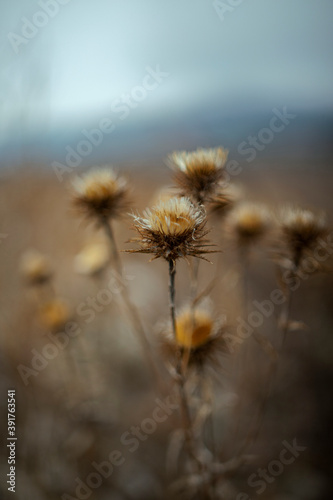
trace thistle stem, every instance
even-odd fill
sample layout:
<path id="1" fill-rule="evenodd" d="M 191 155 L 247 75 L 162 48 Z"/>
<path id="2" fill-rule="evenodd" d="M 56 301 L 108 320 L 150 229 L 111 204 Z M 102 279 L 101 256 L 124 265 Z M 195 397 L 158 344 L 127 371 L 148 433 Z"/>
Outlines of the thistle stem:
<path id="1" fill-rule="evenodd" d="M 121 263 L 119 252 L 114 234 L 113 228 L 110 222 L 105 218 L 102 219 L 102 224 L 106 234 L 109 240 L 112 254 L 112 258 L 114 266 L 119 275 L 122 276 L 123 272 L 122 265 L 122 261 Z"/>
<path id="2" fill-rule="evenodd" d="M 137 308 L 131 300 L 126 286 L 124 286 L 121 291 L 122 298 L 128 311 L 133 327 L 136 332 L 141 345 L 155 378 L 159 386 L 159 389 L 162 389 L 160 373 L 158 371 L 153 359 L 151 347 L 149 343 Z M 119 252 L 111 223 L 104 217 L 101 222 L 110 243 L 114 267 L 118 275 L 118 279 L 123 278 L 123 268 Z"/>
<path id="3" fill-rule="evenodd" d="M 242 301 L 242 308 L 246 321 L 248 320 L 250 291 L 249 286 L 249 252 L 248 247 L 240 246 L 238 254 L 239 261 L 238 265 L 241 273 L 241 282 L 240 293 Z M 238 393 L 241 394 L 246 390 L 247 378 L 245 370 L 249 367 L 248 363 L 249 351 L 249 344 L 246 339 L 242 349 L 239 353 L 236 359 L 237 365 L 236 367 L 237 371 L 237 377 Z M 235 406 L 234 413 L 233 425 L 231 433 L 232 441 L 236 440 L 240 432 L 241 416 L 245 408 L 243 399 L 240 396 Z"/>
<path id="4" fill-rule="evenodd" d="M 170 310 L 172 326 L 175 342 L 177 342 L 176 325 L 175 303 L 175 279 L 176 269 L 174 261 L 170 260 L 169 263 L 169 290 L 170 306 Z"/>
<path id="5" fill-rule="evenodd" d="M 282 335 L 281 347 L 281 351 L 284 346 L 288 332 L 289 328 L 289 320 L 291 308 L 292 294 L 290 290 L 288 290 L 285 294 L 286 300 L 283 305 L 281 312 L 279 323 Z"/>
<path id="6" fill-rule="evenodd" d="M 254 443 L 258 435 L 262 422 L 267 402 L 271 392 L 273 385 L 274 379 L 276 375 L 277 367 L 277 359 L 271 360 L 268 374 L 266 378 L 266 391 L 262 400 L 260 404 L 259 410 L 257 418 L 257 422 L 252 433 L 248 434 L 246 441 L 241 450 L 238 454 L 244 453 L 245 449 Z M 286 300 L 282 309 L 280 316 L 279 325 L 282 333 L 282 337 L 281 350 L 283 347 L 285 342 L 289 327 L 289 319 L 291 307 L 292 292 L 289 289 L 285 294 Z"/>
<path id="7" fill-rule="evenodd" d="M 196 447 L 193 428 L 193 424 L 188 399 L 185 388 L 185 382 L 184 369 L 182 361 L 181 351 L 178 348 L 177 353 L 177 359 L 176 368 L 177 380 L 179 391 L 182 421 L 185 441 L 189 454 L 197 466 L 199 472 L 203 474 L 205 472 L 206 468 L 197 455 Z M 175 283 L 176 267 L 174 261 L 170 260 L 169 263 L 169 292 L 170 308 L 171 322 L 175 341 L 177 345 L 176 317 L 175 304 Z M 204 484 L 206 498 L 210 498 L 207 489 L 208 484 Z"/>
<path id="8" fill-rule="evenodd" d="M 192 328 L 194 332 L 195 324 L 195 315 L 196 301 L 198 294 L 198 281 L 199 267 L 199 263 L 200 263 L 198 259 L 192 258 L 190 269 L 191 269 L 191 285 L 190 287 L 191 305 Z M 186 366 L 189 359 L 189 351 L 187 354 L 187 359 L 185 364 Z"/>
<path id="9" fill-rule="evenodd" d="M 250 280 L 249 276 L 250 266 L 250 257 L 248 248 L 242 248 L 240 252 L 240 260 L 242 268 L 242 273 L 243 285 L 242 283 L 243 291 L 243 296 L 244 310 L 247 317 L 249 313 L 250 290 Z"/>
<path id="10" fill-rule="evenodd" d="M 193 258 L 191 264 L 191 296 L 193 308 L 197 297 L 198 289 L 198 283 L 199 265 L 200 263 L 198 259 Z"/>
<path id="11" fill-rule="evenodd" d="M 263 421 L 269 397 L 270 397 L 277 368 L 277 360 L 273 361 L 271 360 L 269 365 L 268 372 L 266 376 L 266 384 L 264 388 L 264 392 L 262 397 L 259 401 L 259 407 L 256 418 L 253 428 L 248 431 L 244 444 L 241 447 L 237 455 L 239 459 L 245 452 L 248 449 L 255 443 L 258 437 Z"/>
<path id="12" fill-rule="evenodd" d="M 218 455 L 217 452 L 216 442 L 215 435 L 215 428 L 213 414 L 214 402 L 214 398 L 212 386 L 211 382 L 208 378 L 203 377 L 201 381 L 201 391 L 203 399 L 210 408 L 210 414 L 208 417 L 207 421 L 211 444 L 210 450 L 212 454 L 213 461 L 214 463 Z M 214 487 L 216 483 L 216 478 L 212 477 L 212 483 Z"/>
<path id="13" fill-rule="evenodd" d="M 255 443 L 260 431 L 264 417 L 267 403 L 270 396 L 277 365 L 276 359 L 270 359 L 269 363 L 268 372 L 264 378 L 265 382 L 263 394 L 259 401 L 259 408 L 253 426 L 248 430 L 245 441 L 237 455 L 239 457 L 250 447 Z M 240 253 L 243 271 L 243 291 L 244 311 L 245 311 L 247 321 L 250 311 L 250 289 L 249 270 L 250 266 L 248 249 L 242 249 L 241 253 Z M 246 344 L 246 349 L 244 353 L 243 365 L 247 368 L 251 365 L 251 360 L 249 356 L 250 345 Z M 260 333 L 254 330 L 252 338 L 260 344 Z M 246 385 L 243 378 L 243 383 L 240 390 L 244 392 Z M 240 424 L 240 418 L 239 416 L 238 421 L 237 432 Z M 238 406 L 239 411 L 242 406 Z"/>

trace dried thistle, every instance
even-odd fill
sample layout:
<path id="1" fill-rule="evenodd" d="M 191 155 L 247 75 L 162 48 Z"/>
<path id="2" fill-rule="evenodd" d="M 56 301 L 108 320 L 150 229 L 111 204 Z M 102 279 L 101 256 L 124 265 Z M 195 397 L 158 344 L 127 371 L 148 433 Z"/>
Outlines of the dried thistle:
<path id="1" fill-rule="evenodd" d="M 112 220 L 121 216 L 124 210 L 128 205 L 129 189 L 126 180 L 122 177 L 118 176 L 115 171 L 109 168 L 94 168 L 87 173 L 83 178 L 77 178 L 74 184 L 75 191 L 74 204 L 86 217 L 95 220 L 96 223 L 103 228 L 108 239 L 110 247 L 110 252 L 112 256 L 112 264 L 120 279 L 123 274 L 123 268 L 113 230 Z M 137 309 L 132 302 L 126 287 L 123 287 L 122 294 L 122 298 L 127 308 L 127 311 L 142 344 L 143 350 L 147 357 L 155 376 L 159 376 L 155 364 L 151 351 L 151 347 L 146 337 L 146 334 Z M 77 263 L 83 269 L 91 273 L 98 272 L 105 263 L 106 255 L 104 251 L 102 256 L 100 249 L 98 252 L 90 250 L 83 255 L 81 255 Z"/>
<path id="2" fill-rule="evenodd" d="M 63 327 L 70 319 L 70 312 L 68 307 L 66 303 L 62 300 L 56 298 L 44 304 L 43 304 L 40 310 L 40 319 L 43 325 L 53 331 Z"/>
<path id="3" fill-rule="evenodd" d="M 267 209 L 260 205 L 255 203 L 242 203 L 231 212 L 228 222 L 229 228 L 235 235 L 237 237 L 238 241 L 241 246 L 256 242 L 260 238 L 265 234 L 269 227 L 270 219 Z"/>
<path id="4" fill-rule="evenodd" d="M 82 177 L 78 177 L 73 181 L 74 191 L 74 206 L 88 218 L 99 222 L 119 217 L 128 206 L 128 198 L 129 190 L 126 180 L 122 177 L 118 176 L 113 169 L 105 167 L 106 168 L 93 168 Z"/>
<path id="5" fill-rule="evenodd" d="M 181 190 L 182 195 L 188 196 L 200 204 L 205 202 L 215 191 L 219 183 L 223 179 L 224 173 L 224 169 L 229 152 L 221 147 L 213 149 L 198 149 L 192 152 L 175 152 L 168 157 L 171 167 L 174 172 L 174 180 Z"/>
<path id="6" fill-rule="evenodd" d="M 181 346 L 185 348 L 193 349 L 197 348 L 201 345 L 206 343 L 212 331 L 213 325 L 213 320 L 211 316 L 207 311 L 198 309 L 194 311 L 190 308 L 188 308 L 178 315 L 176 320 L 177 336 L 177 343 Z"/>
<path id="7" fill-rule="evenodd" d="M 231 209 L 233 209 L 237 203 L 241 200 L 243 192 L 239 186 L 234 184 L 231 184 L 225 187 L 221 186 L 208 200 L 210 213 L 214 214 L 220 217 L 223 217 L 229 213 Z"/>
<path id="8" fill-rule="evenodd" d="M 310 210 L 292 207 L 288 207 L 281 211 L 280 220 L 280 225 L 285 241 L 287 247 L 290 253 L 291 259 L 296 268 L 299 266 L 305 253 L 312 249 L 317 243 L 319 239 L 326 236 L 328 231 L 324 214 L 316 214 Z"/>
<path id="9" fill-rule="evenodd" d="M 134 219 L 134 229 L 139 233 L 139 237 L 131 239 L 130 241 L 139 243 L 140 249 L 127 250 L 130 252 L 149 253 L 154 254 L 153 259 L 162 257 L 170 262 L 174 262 L 179 258 L 186 258 L 189 256 L 197 257 L 206 260 L 202 255 L 206 253 L 213 253 L 205 247 L 209 246 L 204 238 L 208 231 L 205 231 L 205 214 L 202 208 L 194 206 L 191 202 L 189 198 L 184 197 L 180 198 L 174 198 L 161 202 L 151 209 L 146 210 L 143 217 L 133 215 Z"/>
<path id="10" fill-rule="evenodd" d="M 110 255 L 109 246 L 102 242 L 98 243 L 93 243 L 85 246 L 81 251 L 75 258 L 74 262 L 75 270 L 80 274 L 92 276 L 95 276 L 102 272 L 107 266 L 110 260 Z"/>
<path id="11" fill-rule="evenodd" d="M 47 282 L 51 279 L 52 273 L 51 266 L 49 260 L 45 256 L 38 252 L 34 250 L 28 250 L 22 255 L 20 267 L 23 278 L 31 285 L 39 285 L 43 284 Z"/>
<path id="12" fill-rule="evenodd" d="M 141 246 L 138 250 L 129 250 L 133 252 L 152 253 L 155 258 L 163 257 L 169 264 L 169 293 L 171 322 L 174 341 L 177 337 L 176 330 L 175 289 L 176 261 L 180 258 L 186 258 L 190 256 L 202 258 L 202 254 L 212 252 L 205 247 L 209 246 L 204 238 L 207 233 L 204 229 L 205 221 L 205 214 L 202 207 L 194 206 L 188 197 L 174 198 L 161 202 L 150 210 L 145 210 L 144 217 L 134 216 L 134 228 L 139 232 L 139 237 L 134 239 Z M 176 345 L 176 379 L 178 384 L 184 437 L 189 455 L 198 470 L 203 470 L 204 466 L 199 457 L 193 429 L 193 424 L 189 399 L 185 387 L 185 376 L 180 355 L 180 346 Z"/>
<path id="13" fill-rule="evenodd" d="M 215 320 L 210 312 L 205 308 L 195 309 L 187 307 L 176 316 L 176 340 L 170 327 L 163 331 L 162 343 L 164 354 L 169 357 L 176 356 L 180 349 L 182 358 L 187 351 L 189 358 L 189 364 L 197 367 L 201 367 L 207 363 L 211 362 L 216 365 L 219 361 L 220 355 L 228 352 L 227 345 L 224 339 L 225 327 L 225 323 L 221 320 Z"/>

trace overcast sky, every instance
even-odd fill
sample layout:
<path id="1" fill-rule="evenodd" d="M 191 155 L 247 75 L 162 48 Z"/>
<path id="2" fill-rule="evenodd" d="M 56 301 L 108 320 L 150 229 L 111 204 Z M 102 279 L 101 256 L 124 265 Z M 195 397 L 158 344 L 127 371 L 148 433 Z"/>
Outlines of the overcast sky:
<path id="1" fill-rule="evenodd" d="M 218 102 L 229 108 L 265 104 L 270 106 L 288 104 L 312 109 L 321 108 L 333 109 L 333 63 L 332 59 L 333 39 L 333 0 L 245 0 L 225 13 L 222 21 L 222 4 L 231 5 L 233 0 L 220 1 L 220 17 L 212 0 L 71 0 L 65 5 L 58 4 L 59 9 L 52 19 L 38 16 L 43 0 L 1 0 L 1 49 L 2 55 L 0 87 L 2 132 L 3 137 L 22 120 L 26 120 L 38 128 L 46 122 L 50 128 L 91 115 L 103 115 L 115 99 L 142 83 L 147 66 L 154 68 L 158 65 L 169 75 L 156 90 L 150 92 L 140 110 L 140 117 L 148 118 L 157 114 L 161 117 L 166 113 L 181 113 L 201 104 Z M 14 39 L 12 34 L 22 36 L 22 30 L 26 22 L 23 18 L 42 22 L 47 21 L 31 39 Z"/>

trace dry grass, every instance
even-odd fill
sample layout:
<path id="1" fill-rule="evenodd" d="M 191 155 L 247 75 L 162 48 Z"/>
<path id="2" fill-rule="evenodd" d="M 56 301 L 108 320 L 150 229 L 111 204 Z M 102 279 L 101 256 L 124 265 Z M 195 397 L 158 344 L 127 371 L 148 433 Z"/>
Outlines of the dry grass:
<path id="1" fill-rule="evenodd" d="M 266 488 L 260 498 L 318 499 L 330 497 L 331 457 L 332 442 L 330 431 L 332 412 L 330 385 L 333 381 L 332 360 L 332 275 L 326 269 L 306 279 L 293 296 L 285 345 L 280 351 L 283 326 L 278 324 L 281 306 L 255 330 L 255 334 L 227 356 L 222 355 L 220 367 L 208 365 L 204 370 L 187 365 L 186 348 L 182 355 L 185 388 L 190 406 L 193 450 L 182 447 L 184 436 L 177 408 L 149 434 L 149 424 L 143 422 L 156 412 L 156 398 L 165 401 L 170 393 L 178 402 L 177 377 L 161 354 L 160 331 L 170 327 L 167 264 L 161 260 L 148 264 L 149 256 L 121 253 L 125 278 L 121 279 L 109 269 L 91 277 L 75 273 L 75 257 L 87 243 L 105 240 L 102 228 L 96 229 L 77 218 L 72 208 L 70 191 L 51 174 L 34 169 L 25 169 L 0 178 L 1 232 L 9 235 L 1 242 L 1 341 L 2 433 L 6 436 L 5 404 L 7 388 L 16 388 L 17 410 L 17 499 L 60 499 L 65 492 L 75 498 L 76 477 L 84 481 L 95 470 L 93 464 L 109 461 L 112 450 L 120 450 L 125 460 L 86 498 L 148 500 L 179 498 L 207 498 L 236 499 L 239 492 L 248 492 L 250 498 L 256 497 L 255 489 L 247 483 L 249 476 L 278 457 L 284 440 L 295 440 L 308 448 Z M 219 217 L 211 214 L 207 225 L 212 228 L 209 238 L 223 253 L 210 255 L 213 265 L 202 261 L 198 270 L 198 283 L 194 287 L 189 266 L 185 261 L 177 263 L 176 288 L 176 307 L 180 310 L 194 302 L 226 320 L 228 332 L 234 336 L 239 317 L 246 317 L 247 302 L 267 300 L 276 286 L 276 266 L 270 258 L 279 241 L 274 230 L 249 250 L 247 266 L 240 266 L 237 242 Z M 238 179 L 244 186 L 247 199 L 265 204 L 274 210 L 286 201 L 332 212 L 330 187 L 333 174 L 324 167 L 317 171 L 289 166 L 283 170 L 272 166 L 246 170 Z M 69 339 L 67 346 L 24 384 L 17 369 L 18 365 L 31 366 L 32 349 L 41 352 L 50 339 L 51 323 L 47 329 L 40 316 L 41 305 L 51 302 L 55 297 L 61 298 L 68 308 L 71 319 L 79 324 L 80 334 Z M 134 186 L 133 209 L 141 211 L 151 204 L 161 186 L 171 183 L 168 170 L 156 168 L 129 175 Z M 51 283 L 31 288 L 21 280 L 19 265 L 22 254 L 31 247 L 49 258 L 54 273 Z M 161 383 L 153 376 L 127 309 L 129 304 L 135 304 L 153 352 Z M 114 223 L 115 238 L 120 249 L 132 248 L 126 241 L 133 236 L 130 216 Z M 148 432 L 131 444 L 121 442 L 123 434 L 143 425 Z M 201 486 L 191 487 L 208 472 L 219 469 L 211 463 L 225 464 L 225 469 Z M 88 313 L 88 299 L 97 299 L 98 311 Z M 8 471 L 6 450 L 0 463 L 4 478 Z M 129 303 L 123 300 L 119 288 L 127 290 Z M 60 319 L 52 314 L 52 322 Z M 324 266 L 331 268 L 329 259 Z"/>

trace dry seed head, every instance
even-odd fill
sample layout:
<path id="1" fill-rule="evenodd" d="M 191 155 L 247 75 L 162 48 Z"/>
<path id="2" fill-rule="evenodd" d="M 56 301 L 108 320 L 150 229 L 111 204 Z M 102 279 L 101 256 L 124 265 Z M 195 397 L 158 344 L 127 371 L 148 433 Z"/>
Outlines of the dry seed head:
<path id="1" fill-rule="evenodd" d="M 176 325 L 177 343 L 182 347 L 189 348 L 194 348 L 194 349 L 207 342 L 212 332 L 214 324 L 212 317 L 207 311 L 198 309 L 193 311 L 189 308 L 183 311 L 176 319 Z"/>
<path id="2" fill-rule="evenodd" d="M 113 169 L 105 167 L 103 168 L 94 168 L 87 172 L 84 176 L 76 178 L 73 183 L 74 189 L 74 204 L 85 216 L 96 220 L 119 217 L 127 207 L 128 199 L 128 188 L 126 180 L 122 177 L 118 176 Z"/>
<path id="3" fill-rule="evenodd" d="M 243 191 L 241 187 L 234 184 L 230 184 L 224 188 L 222 186 L 208 199 L 210 212 L 219 216 L 225 216 L 230 210 L 234 208 L 235 204 L 239 202 L 243 195 Z"/>
<path id="4" fill-rule="evenodd" d="M 184 197 L 180 198 L 174 198 L 161 202 L 151 209 L 146 210 L 143 217 L 133 215 L 134 219 L 134 228 L 139 233 L 139 237 L 131 240 L 140 244 L 140 249 L 128 251 L 133 252 L 150 253 L 155 254 L 155 258 L 162 257 L 169 261 L 174 261 L 179 258 L 190 256 L 201 257 L 205 253 L 211 253 L 211 250 L 205 250 L 206 242 L 203 237 L 208 233 L 204 231 L 205 219 L 205 213 L 201 207 L 194 206 L 188 198 Z"/>
<path id="5" fill-rule="evenodd" d="M 229 220 L 229 227 L 234 232 L 238 239 L 240 244 L 245 244 L 256 241 L 258 239 L 263 236 L 269 227 L 270 219 L 269 214 L 266 208 L 255 203 L 243 203 L 237 207 L 231 212 Z"/>
<path id="6" fill-rule="evenodd" d="M 93 276 L 98 274 L 102 272 L 107 266 L 109 262 L 110 258 L 109 246 L 105 243 L 99 242 L 101 243 L 93 243 L 85 246 L 79 254 L 75 257 L 74 264 L 75 270 L 80 274 Z"/>
<path id="7" fill-rule="evenodd" d="M 280 219 L 280 223 L 282 231 L 286 240 L 287 245 L 292 254 L 293 261 L 297 265 L 299 264 L 303 252 L 309 250 L 315 246 L 319 238 L 324 237 L 327 233 L 326 219 L 323 213 L 319 214 L 315 214 L 311 210 L 303 209 L 296 207 L 287 207 L 281 212 Z"/>
<path id="8" fill-rule="evenodd" d="M 28 250 L 22 255 L 20 268 L 23 276 L 28 283 L 33 285 L 37 285 L 42 284 L 48 281 L 52 277 L 52 272 L 50 264 L 48 260 L 45 256 L 38 252 L 34 250 Z"/>
<path id="9" fill-rule="evenodd" d="M 53 331 L 63 327 L 70 319 L 70 312 L 68 307 L 66 303 L 59 299 L 54 299 L 46 303 L 41 307 L 40 312 L 40 319 L 43 325 Z"/>
<path id="10" fill-rule="evenodd" d="M 192 198 L 197 202 L 201 203 L 205 202 L 210 195 L 215 191 L 219 182 L 223 179 L 224 171 L 224 167 L 226 163 L 228 155 L 228 151 L 221 147 L 213 149 L 201 149 L 191 152 L 175 152 L 168 157 L 169 161 L 174 173 L 174 178 L 176 183 L 180 188 L 183 194 Z"/>
<path id="11" fill-rule="evenodd" d="M 201 367 L 209 363 L 216 365 L 219 364 L 220 355 L 228 352 L 227 345 L 224 336 L 226 330 L 226 326 L 224 322 L 220 320 L 215 320 L 210 312 L 206 309 L 194 309 L 187 307 L 177 315 L 176 322 L 176 333 L 177 337 L 175 342 L 172 330 L 170 326 L 164 330 L 162 345 L 164 353 L 167 357 L 174 356 L 180 348 L 183 352 L 185 350 L 189 352 L 189 364 L 196 367 Z"/>

